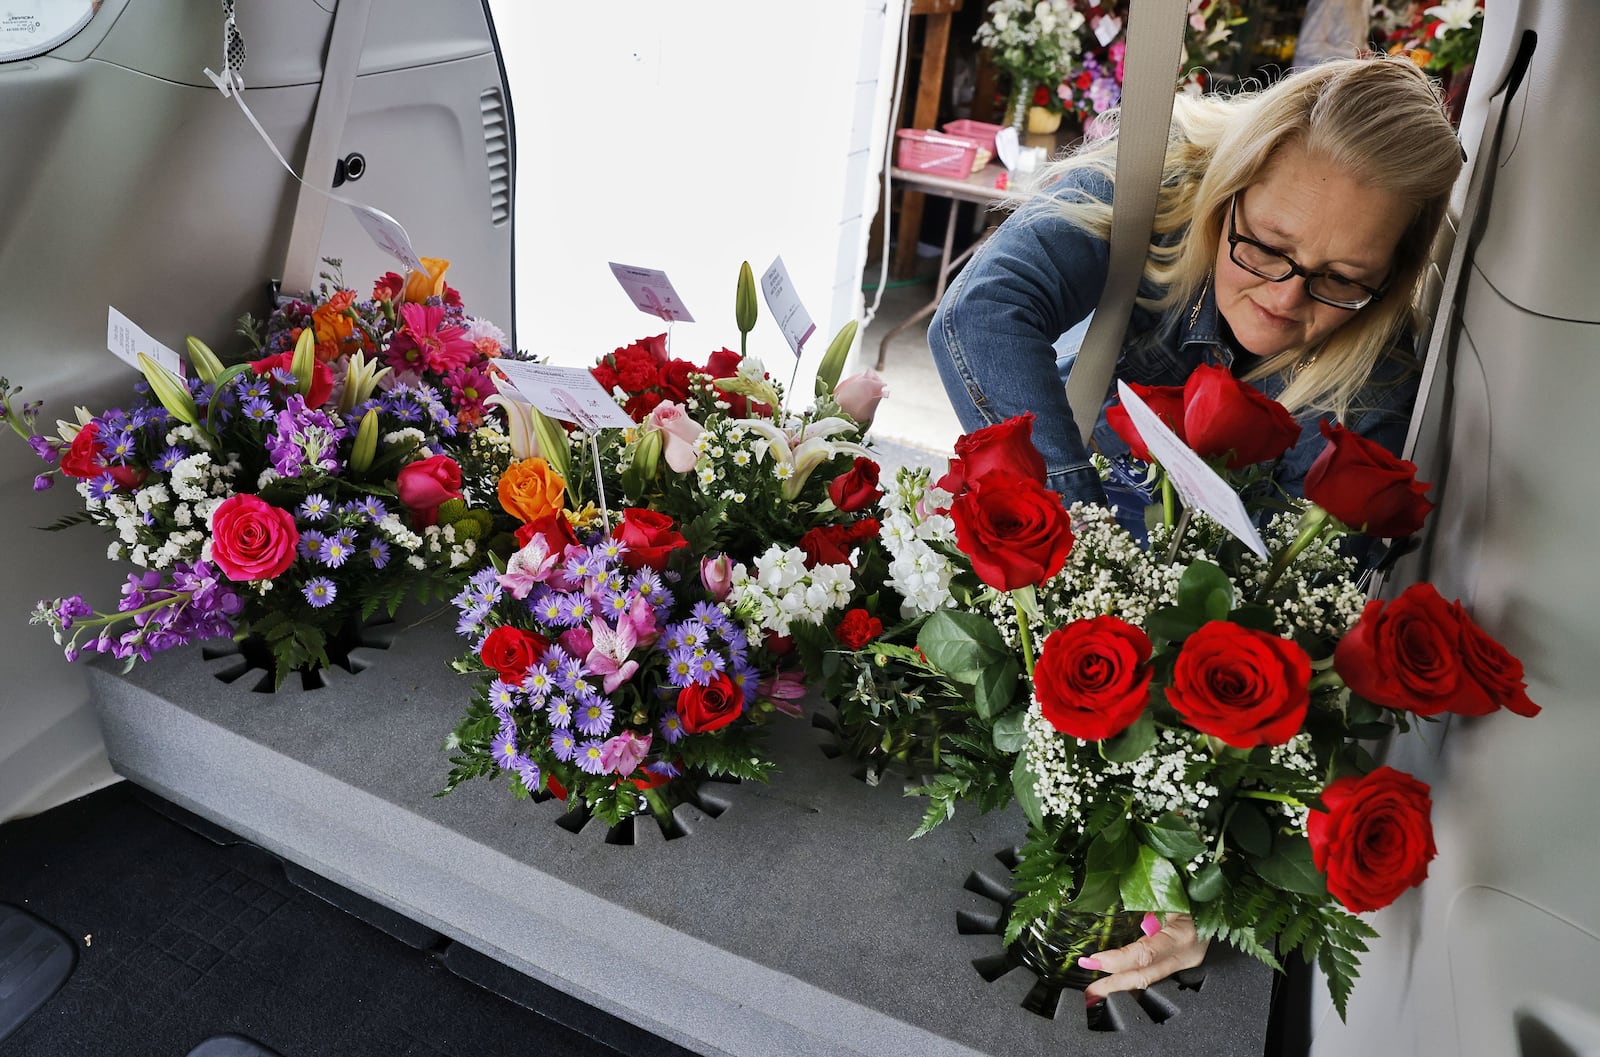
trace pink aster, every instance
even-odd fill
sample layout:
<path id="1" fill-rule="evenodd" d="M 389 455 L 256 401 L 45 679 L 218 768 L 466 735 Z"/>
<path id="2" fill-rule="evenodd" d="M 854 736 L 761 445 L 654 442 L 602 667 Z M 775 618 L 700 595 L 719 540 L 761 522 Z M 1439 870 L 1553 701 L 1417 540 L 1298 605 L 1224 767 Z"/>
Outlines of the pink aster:
<path id="1" fill-rule="evenodd" d="M 403 321 L 386 354 L 386 362 L 398 372 L 406 369 L 423 370 L 440 375 L 465 366 L 476 358 L 477 352 L 462 327 L 444 324 L 446 310 L 443 306 L 406 303 L 398 308 Z"/>

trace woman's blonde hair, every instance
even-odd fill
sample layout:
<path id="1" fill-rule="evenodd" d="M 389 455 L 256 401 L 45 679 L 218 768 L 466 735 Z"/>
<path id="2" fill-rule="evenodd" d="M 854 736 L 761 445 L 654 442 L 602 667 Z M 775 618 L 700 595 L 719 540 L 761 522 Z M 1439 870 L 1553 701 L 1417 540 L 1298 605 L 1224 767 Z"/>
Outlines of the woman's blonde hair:
<path id="1" fill-rule="evenodd" d="M 1430 250 L 1462 163 L 1456 134 L 1444 113 L 1438 87 L 1406 56 L 1333 60 L 1295 72 L 1262 90 L 1226 96 L 1177 96 L 1145 279 L 1165 290 L 1150 306 L 1164 311 L 1197 300 L 1211 275 L 1231 198 L 1256 182 L 1285 145 L 1298 145 L 1319 161 L 1414 205 L 1415 213 L 1398 244 L 1386 295 L 1351 314 L 1351 319 L 1313 347 L 1290 349 L 1266 358 L 1247 378 L 1289 370 L 1290 380 L 1279 400 L 1296 416 L 1309 409 L 1329 410 L 1343 419 L 1377 363 L 1410 321 Z M 1113 131 L 1044 170 L 1040 187 L 1072 169 L 1093 169 L 1115 181 L 1116 137 Z M 1075 225 L 1102 238 L 1109 236 L 1111 209 L 1106 203 L 1082 199 L 1058 204 L 1059 212 Z"/>

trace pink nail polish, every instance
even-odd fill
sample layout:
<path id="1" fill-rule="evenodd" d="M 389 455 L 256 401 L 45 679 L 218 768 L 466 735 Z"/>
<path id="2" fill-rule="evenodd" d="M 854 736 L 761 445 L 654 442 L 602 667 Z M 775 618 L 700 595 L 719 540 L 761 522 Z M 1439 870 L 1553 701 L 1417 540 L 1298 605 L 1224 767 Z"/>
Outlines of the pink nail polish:
<path id="1" fill-rule="evenodd" d="M 1160 931 L 1162 925 L 1156 916 L 1153 912 L 1146 914 L 1141 923 L 1141 931 L 1147 936 L 1153 935 Z"/>
<path id="2" fill-rule="evenodd" d="M 1085 998 L 1086 1008 L 1092 1009 L 1098 1004 L 1105 1000 L 1085 992 Z"/>
<path id="3" fill-rule="evenodd" d="M 1102 971 L 1102 966 L 1100 962 L 1094 958 L 1085 956 L 1079 958 L 1077 963 L 1080 968 L 1092 971 Z"/>

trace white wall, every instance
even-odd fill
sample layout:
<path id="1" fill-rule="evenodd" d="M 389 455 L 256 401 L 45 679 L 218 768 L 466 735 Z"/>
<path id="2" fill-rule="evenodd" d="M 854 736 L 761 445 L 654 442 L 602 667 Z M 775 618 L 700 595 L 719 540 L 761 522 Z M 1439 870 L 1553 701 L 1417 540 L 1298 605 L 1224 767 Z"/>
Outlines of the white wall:
<path id="1" fill-rule="evenodd" d="M 868 230 L 874 216 L 904 0 L 818 0 L 802 5 L 762 0 L 705 0 L 695 4 L 618 0 L 601 7 L 490 0 L 511 88 L 517 130 L 516 267 L 518 346 L 557 363 L 586 366 L 614 348 L 664 329 L 660 322 L 635 310 L 610 273 L 608 261 L 665 270 L 696 321 L 673 328 L 674 353 L 695 360 L 722 346 L 738 347 L 732 303 L 739 264 L 747 259 L 758 276 L 779 255 L 816 326 L 798 382 L 808 392 L 815 363 L 837 329 L 858 316 Z M 764 305 L 751 348 L 785 381 L 794 361 Z"/>

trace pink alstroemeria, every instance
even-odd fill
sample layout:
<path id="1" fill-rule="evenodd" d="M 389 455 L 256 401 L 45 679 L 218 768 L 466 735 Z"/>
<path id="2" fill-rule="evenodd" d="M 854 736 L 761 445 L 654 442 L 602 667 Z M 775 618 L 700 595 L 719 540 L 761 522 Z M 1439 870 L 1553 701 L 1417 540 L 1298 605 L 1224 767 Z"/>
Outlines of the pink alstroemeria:
<path id="1" fill-rule="evenodd" d="M 397 371 L 425 369 L 441 375 L 472 362 L 478 353 L 463 327 L 444 324 L 445 308 L 407 302 L 398 309 L 403 321 L 385 355 L 389 365 Z"/>
<path id="2" fill-rule="evenodd" d="M 627 611 L 619 616 L 619 625 L 626 623 L 632 626 L 639 647 L 648 647 L 656 642 L 660 635 L 660 630 L 654 607 L 642 596 L 636 596 Z"/>
<path id="3" fill-rule="evenodd" d="M 639 662 L 628 659 L 629 655 L 639 642 L 632 622 L 625 619 L 613 630 L 599 617 L 591 618 L 590 633 L 593 645 L 585 658 L 585 663 L 592 672 L 603 676 L 603 687 L 606 694 L 613 693 L 639 670 Z"/>
<path id="4" fill-rule="evenodd" d="M 777 710 L 791 716 L 798 717 L 803 714 L 803 710 L 797 702 L 806 695 L 806 687 L 803 673 L 798 671 L 782 671 L 760 681 L 757 685 L 758 695 L 771 701 Z"/>
<path id="5" fill-rule="evenodd" d="M 511 595 L 519 600 L 525 600 L 536 585 L 549 582 L 553 573 L 558 571 L 561 555 L 552 553 L 543 533 L 535 533 L 526 545 L 510 557 L 505 572 L 498 575 L 497 580 Z"/>
<path id="6" fill-rule="evenodd" d="M 603 743 L 601 748 L 600 763 L 605 770 L 625 777 L 635 771 L 650 749 L 654 736 L 647 733 L 642 737 L 631 730 L 626 730 Z"/>

